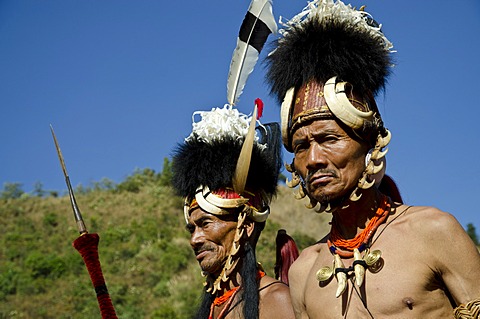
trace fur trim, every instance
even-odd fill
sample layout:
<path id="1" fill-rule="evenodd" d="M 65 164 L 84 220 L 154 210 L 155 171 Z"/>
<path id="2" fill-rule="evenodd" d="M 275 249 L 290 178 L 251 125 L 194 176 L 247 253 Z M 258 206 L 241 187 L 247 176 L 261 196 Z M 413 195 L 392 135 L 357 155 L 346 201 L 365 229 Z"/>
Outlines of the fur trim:
<path id="1" fill-rule="evenodd" d="M 362 20 L 358 21 L 358 12 L 348 7 L 350 11 L 355 12 L 350 20 L 344 17 L 338 18 L 335 14 L 322 16 L 323 12 L 312 12 L 302 21 L 296 21 L 287 25 L 289 29 L 283 31 L 284 37 L 274 43 L 275 49 L 267 58 L 267 81 L 271 87 L 271 92 L 281 103 L 287 90 L 294 86 L 298 87 L 312 79 L 324 83 L 331 77 L 336 76 L 339 80 L 350 82 L 358 92 L 369 90 L 375 95 L 385 86 L 386 79 L 389 75 L 392 63 L 390 54 L 392 46 L 380 31 L 380 27 L 368 14 L 361 12 Z M 358 23 L 363 23 L 365 27 L 358 27 Z"/>
<path id="2" fill-rule="evenodd" d="M 207 143 L 194 136 L 184 143 L 178 145 L 174 152 L 172 164 L 173 176 L 173 185 L 179 195 L 184 197 L 193 196 L 198 186 L 207 186 L 213 191 L 223 188 L 232 186 L 232 181 L 243 140 L 229 136 Z M 282 165 L 279 128 L 278 123 L 272 123 L 264 126 L 266 133 L 262 134 L 259 143 L 255 142 L 247 182 L 248 190 L 254 192 L 264 192 L 270 196 L 275 195 L 279 172 Z M 256 133 L 260 133 L 259 128 Z"/>

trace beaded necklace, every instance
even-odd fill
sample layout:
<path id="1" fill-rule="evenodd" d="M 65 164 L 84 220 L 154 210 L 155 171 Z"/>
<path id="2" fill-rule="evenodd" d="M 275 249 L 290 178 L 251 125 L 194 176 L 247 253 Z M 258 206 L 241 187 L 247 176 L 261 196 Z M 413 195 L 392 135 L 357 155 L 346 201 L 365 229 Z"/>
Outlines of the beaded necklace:
<path id="1" fill-rule="evenodd" d="M 343 238 L 338 228 L 335 217 L 333 220 L 329 238 L 327 241 L 328 246 L 332 254 L 337 254 L 344 258 L 350 258 L 354 257 L 354 250 L 355 248 L 362 252 L 367 248 L 371 238 L 377 229 L 386 219 L 389 214 L 391 205 L 387 196 L 381 194 L 381 203 L 372 219 L 369 222 L 363 231 L 353 238 L 348 240 Z"/>
<path id="2" fill-rule="evenodd" d="M 236 295 L 240 288 L 240 286 L 236 287 L 232 288 L 234 289 L 229 290 L 219 297 L 216 297 L 210 308 L 209 319 L 213 319 L 214 308 L 227 302 L 226 304 L 220 313 L 217 317 L 217 319 L 220 319 L 224 317 L 225 313 L 230 307 Z"/>
<path id="3" fill-rule="evenodd" d="M 227 314 L 232 303 L 241 286 L 237 286 L 225 292 L 222 296 L 216 297 L 211 305 L 208 319 L 213 319 L 214 308 L 223 304 L 226 303 L 226 304 L 219 314 L 216 318 L 217 319 L 221 319 Z M 261 270 L 259 270 L 257 274 L 257 279 L 259 279 L 265 276 L 265 272 Z"/>

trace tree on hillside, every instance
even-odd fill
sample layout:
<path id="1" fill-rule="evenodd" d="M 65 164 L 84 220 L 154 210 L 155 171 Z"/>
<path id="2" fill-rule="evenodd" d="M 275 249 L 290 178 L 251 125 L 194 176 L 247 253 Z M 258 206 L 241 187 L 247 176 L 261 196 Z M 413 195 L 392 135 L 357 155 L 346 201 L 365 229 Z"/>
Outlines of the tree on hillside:
<path id="1" fill-rule="evenodd" d="M 0 193 L 0 198 L 3 199 L 10 199 L 17 198 L 21 197 L 24 193 L 21 183 L 11 183 L 8 182 L 4 183 L 3 189 Z"/>
<path id="2" fill-rule="evenodd" d="M 43 184 L 41 182 L 37 181 L 36 183 L 35 181 L 34 187 L 33 194 L 38 197 L 43 197 L 46 193 L 44 189 L 43 188 Z"/>
<path id="3" fill-rule="evenodd" d="M 160 185 L 164 186 L 168 186 L 171 185 L 172 177 L 172 172 L 171 163 L 169 159 L 168 158 L 164 158 L 163 167 L 159 181 Z"/>

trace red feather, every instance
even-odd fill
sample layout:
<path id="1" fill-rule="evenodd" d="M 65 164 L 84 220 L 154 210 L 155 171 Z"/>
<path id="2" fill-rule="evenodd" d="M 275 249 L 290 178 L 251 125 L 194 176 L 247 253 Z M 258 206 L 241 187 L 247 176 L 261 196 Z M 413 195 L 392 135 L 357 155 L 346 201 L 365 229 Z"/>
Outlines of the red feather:
<path id="1" fill-rule="evenodd" d="M 263 114 L 263 109 L 264 105 L 263 101 L 259 98 L 258 98 L 256 99 L 255 100 L 255 104 L 257 107 L 257 120 L 261 118 Z"/>

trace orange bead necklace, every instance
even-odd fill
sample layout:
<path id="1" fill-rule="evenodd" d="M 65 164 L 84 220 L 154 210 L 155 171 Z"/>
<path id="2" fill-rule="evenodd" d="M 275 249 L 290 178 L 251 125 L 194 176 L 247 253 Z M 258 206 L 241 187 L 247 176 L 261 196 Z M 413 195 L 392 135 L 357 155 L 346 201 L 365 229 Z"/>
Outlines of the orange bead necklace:
<path id="1" fill-rule="evenodd" d="M 229 309 L 236 295 L 240 289 L 240 285 L 227 291 L 221 296 L 215 298 L 210 308 L 210 311 L 208 319 L 213 319 L 214 308 L 223 304 L 227 302 L 226 304 L 216 319 L 220 319 L 224 317 Z M 259 270 L 257 274 L 257 279 L 259 279 L 265 276 L 265 272 L 261 270 Z"/>
<path id="2" fill-rule="evenodd" d="M 333 219 L 329 238 L 327 241 L 328 246 L 332 254 L 337 254 L 344 258 L 352 258 L 354 254 L 353 251 L 356 247 L 361 252 L 367 248 L 370 240 L 377 229 L 386 219 L 389 214 L 391 205 L 388 197 L 382 194 L 381 197 L 381 203 L 372 219 L 369 222 L 364 230 L 352 239 L 344 239 L 340 233 L 335 217 Z"/>

